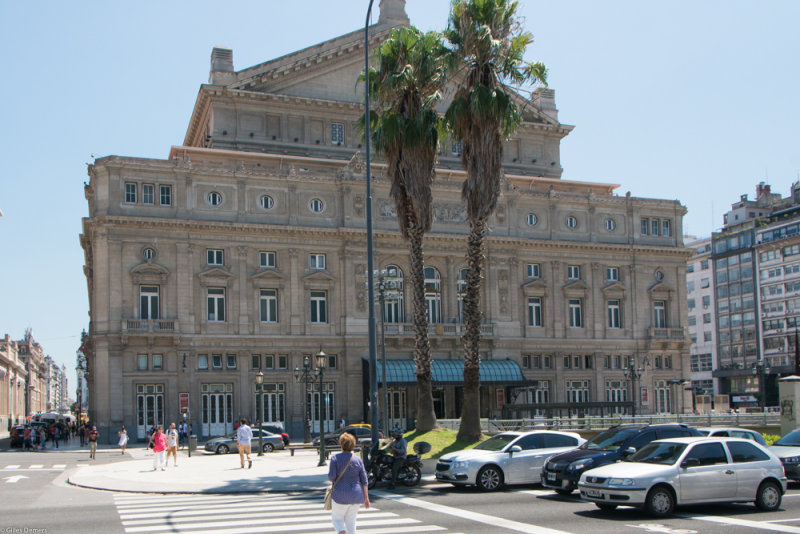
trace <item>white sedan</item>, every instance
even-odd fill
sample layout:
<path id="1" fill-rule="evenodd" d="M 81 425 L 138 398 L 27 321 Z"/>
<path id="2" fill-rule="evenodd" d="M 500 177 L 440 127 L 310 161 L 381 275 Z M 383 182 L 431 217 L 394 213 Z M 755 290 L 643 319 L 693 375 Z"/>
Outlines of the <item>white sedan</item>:
<path id="1" fill-rule="evenodd" d="M 586 441 L 577 434 L 568 432 L 548 431 L 533 431 L 529 432 L 504 432 L 496 435 L 472 448 L 443 455 L 436 464 L 436 480 L 458 485 L 466 485 L 473 484 L 486 491 L 493 491 L 505 484 L 531 484 L 540 482 L 542 466 L 549 456 L 576 448 Z"/>
<path id="2" fill-rule="evenodd" d="M 780 459 L 765 447 L 750 440 L 731 438 L 694 437 L 653 441 L 623 461 L 589 470 L 582 474 L 578 485 L 582 499 L 593 502 L 601 509 L 609 511 L 619 506 L 643 507 L 654 516 L 670 515 L 676 505 L 718 502 L 754 502 L 759 509 L 770 511 L 779 508 L 787 485 L 787 481 Z"/>

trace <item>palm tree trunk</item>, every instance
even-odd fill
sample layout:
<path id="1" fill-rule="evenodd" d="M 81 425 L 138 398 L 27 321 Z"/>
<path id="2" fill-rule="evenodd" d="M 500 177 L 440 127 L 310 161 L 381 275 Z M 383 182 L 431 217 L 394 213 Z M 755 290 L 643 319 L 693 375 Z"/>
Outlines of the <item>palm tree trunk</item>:
<path id="1" fill-rule="evenodd" d="M 486 223 L 486 218 L 479 218 L 470 221 L 470 231 L 467 252 L 467 258 L 468 264 L 466 276 L 466 284 L 464 300 L 464 326 L 465 330 L 462 340 L 465 352 L 464 361 L 464 369 L 463 400 L 460 426 L 457 436 L 458 440 L 470 442 L 478 441 L 481 436 L 480 417 L 480 376 L 479 372 L 480 360 L 479 347 L 481 334 L 480 329 L 482 318 L 480 306 L 480 295 L 483 265 L 484 261 L 483 239 Z"/>
<path id="2" fill-rule="evenodd" d="M 416 428 L 417 432 L 426 432 L 436 427 L 436 417 L 433 409 L 432 386 L 432 375 L 430 353 L 430 345 L 428 335 L 428 324 L 427 309 L 425 299 L 424 272 L 424 256 L 422 245 L 424 231 L 413 219 L 413 212 L 409 209 L 409 238 L 413 310 L 413 321 L 415 332 L 415 340 L 414 359 L 416 367 L 417 383 L 417 407 Z"/>

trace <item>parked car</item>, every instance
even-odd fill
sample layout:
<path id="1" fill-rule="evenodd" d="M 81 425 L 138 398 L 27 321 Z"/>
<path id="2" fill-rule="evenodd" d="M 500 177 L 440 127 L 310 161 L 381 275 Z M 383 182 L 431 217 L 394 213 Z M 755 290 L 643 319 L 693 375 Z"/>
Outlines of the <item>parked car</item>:
<path id="1" fill-rule="evenodd" d="M 225 454 L 231 452 L 238 452 L 237 441 L 237 433 L 236 432 L 223 436 L 209 439 L 205 444 L 205 450 L 211 452 L 218 454 Z M 271 452 L 284 449 L 285 447 L 282 437 L 279 435 L 264 431 L 263 438 L 263 452 Z M 253 440 L 251 443 L 251 449 L 258 452 L 259 429 L 253 428 Z"/>
<path id="2" fill-rule="evenodd" d="M 769 449 L 777 456 L 778 456 L 783 464 L 787 478 L 794 481 L 800 481 L 800 428 L 787 434 L 774 443 Z"/>
<path id="3" fill-rule="evenodd" d="M 9 446 L 13 448 L 18 447 L 23 447 L 24 441 L 24 426 L 20 426 L 13 427 L 10 433 L 10 441 Z"/>
<path id="4" fill-rule="evenodd" d="M 731 427 L 696 427 L 703 435 L 713 437 L 732 437 L 751 440 L 756 442 L 766 447 L 766 441 L 761 433 L 750 429 Z"/>
<path id="5" fill-rule="evenodd" d="M 456 485 L 469 485 L 473 484 L 486 491 L 493 491 L 505 484 L 524 484 L 539 483 L 541 479 L 541 471 L 545 460 L 554 454 L 574 449 L 586 441 L 577 434 L 568 432 L 546 431 L 532 431 L 530 432 L 503 432 L 484 441 L 473 448 L 446 454 L 441 457 L 436 466 L 436 479 Z"/>
<path id="6" fill-rule="evenodd" d="M 326 432 L 325 437 L 326 446 L 334 446 L 338 445 L 338 440 L 342 433 L 351 433 L 356 439 L 356 443 L 361 444 L 371 440 L 371 425 L 367 424 L 351 424 L 331 432 Z M 319 446 L 321 437 L 317 436 L 312 443 L 315 446 Z M 383 439 L 383 434 L 379 431 L 379 438 Z"/>
<path id="7" fill-rule="evenodd" d="M 285 430 L 282 423 L 262 423 L 261 427 L 266 431 L 275 434 L 280 435 L 283 441 L 285 446 L 288 446 L 290 442 L 290 436 Z"/>
<path id="8" fill-rule="evenodd" d="M 650 513 L 657 516 L 670 515 L 676 505 L 718 502 L 753 502 L 760 510 L 771 511 L 779 508 L 787 486 L 787 480 L 780 460 L 765 447 L 753 441 L 737 438 L 693 437 L 658 440 L 645 446 L 624 461 L 588 470 L 581 475 L 579 486 L 581 498 L 594 503 L 603 510 L 610 511 L 621 505 L 645 508 Z"/>
<path id="9" fill-rule="evenodd" d="M 701 436 L 700 431 L 682 424 L 661 424 L 657 425 L 621 425 L 609 428 L 595 436 L 577 449 L 556 455 L 548 459 L 542 472 L 542 485 L 566 496 L 576 489 L 581 475 L 585 470 L 616 462 L 657 439 L 696 436 Z"/>

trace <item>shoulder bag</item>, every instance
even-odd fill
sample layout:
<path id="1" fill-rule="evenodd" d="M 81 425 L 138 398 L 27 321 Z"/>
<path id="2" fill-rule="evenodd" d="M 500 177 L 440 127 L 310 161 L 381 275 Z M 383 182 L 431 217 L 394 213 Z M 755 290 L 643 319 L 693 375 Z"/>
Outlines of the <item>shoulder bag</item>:
<path id="1" fill-rule="evenodd" d="M 324 500 L 324 510 L 332 510 L 332 493 L 333 489 L 349 466 L 354 456 L 354 453 L 351 453 L 351 457 L 345 467 L 340 473 L 336 479 L 331 486 L 327 488 L 325 493 Z"/>

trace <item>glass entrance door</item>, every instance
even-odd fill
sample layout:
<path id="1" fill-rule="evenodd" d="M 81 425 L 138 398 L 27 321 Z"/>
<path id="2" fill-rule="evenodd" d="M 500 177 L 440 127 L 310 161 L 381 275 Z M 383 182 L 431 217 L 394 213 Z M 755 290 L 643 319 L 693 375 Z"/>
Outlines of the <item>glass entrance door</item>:
<path id="1" fill-rule="evenodd" d="M 164 399 L 163 384 L 137 384 L 137 439 L 146 439 L 148 430 L 153 426 L 164 425 Z"/>
<path id="2" fill-rule="evenodd" d="M 202 430 L 204 435 L 209 437 L 225 435 L 233 431 L 233 405 L 232 384 L 204 384 L 202 387 L 202 396 L 201 400 L 202 408 Z"/>
<path id="3" fill-rule="evenodd" d="M 407 422 L 407 416 L 406 393 L 405 389 L 390 389 L 388 392 L 388 428 L 390 429 L 397 427 L 404 429 Z"/>

